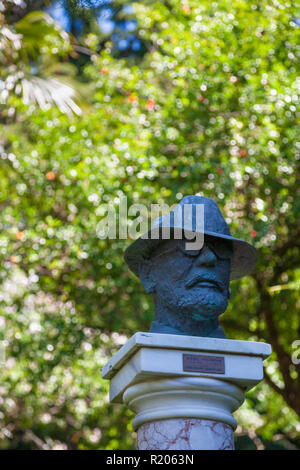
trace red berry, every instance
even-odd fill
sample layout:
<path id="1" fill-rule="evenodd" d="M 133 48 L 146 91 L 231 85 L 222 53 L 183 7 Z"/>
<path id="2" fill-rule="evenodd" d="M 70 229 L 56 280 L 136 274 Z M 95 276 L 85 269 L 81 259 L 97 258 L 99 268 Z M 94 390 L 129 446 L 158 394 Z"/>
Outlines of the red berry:
<path id="1" fill-rule="evenodd" d="M 19 230 L 16 234 L 16 236 L 17 240 L 21 241 L 23 239 L 24 235 L 24 233 L 20 231 Z"/>
<path id="2" fill-rule="evenodd" d="M 155 105 L 155 103 L 153 99 L 148 99 L 146 104 L 146 108 L 149 112 L 149 110 L 153 110 Z"/>
<path id="3" fill-rule="evenodd" d="M 53 171 L 49 171 L 51 172 L 47 172 L 46 175 L 47 180 L 51 181 L 55 179 L 55 175 Z"/>

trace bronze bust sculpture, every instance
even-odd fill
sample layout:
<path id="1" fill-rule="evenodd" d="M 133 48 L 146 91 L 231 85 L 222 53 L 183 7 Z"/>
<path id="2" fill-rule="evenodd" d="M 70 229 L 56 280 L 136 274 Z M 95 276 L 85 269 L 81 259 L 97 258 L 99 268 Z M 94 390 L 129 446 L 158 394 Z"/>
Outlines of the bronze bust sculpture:
<path id="1" fill-rule="evenodd" d="M 212 199 L 198 196 L 186 196 L 182 200 L 168 216 L 161 217 L 154 222 L 150 231 L 132 243 L 125 252 L 125 260 L 131 269 L 141 280 L 147 292 L 153 294 L 155 309 L 155 320 L 151 326 L 150 332 L 198 336 L 205 336 L 225 338 L 224 332 L 218 324 L 218 318 L 227 308 L 229 296 L 229 282 L 233 279 L 238 279 L 249 273 L 255 266 L 257 257 L 255 248 L 248 243 L 231 236 L 228 226 L 217 205 Z M 185 236 L 190 240 L 191 235 L 196 236 L 201 231 L 202 238 L 201 248 L 191 249 Z M 202 205 L 204 217 L 200 228 L 195 217 L 197 206 Z M 189 206 L 193 215 L 187 232 L 184 211 Z M 168 240 L 162 234 L 167 224 L 169 232 Z"/>

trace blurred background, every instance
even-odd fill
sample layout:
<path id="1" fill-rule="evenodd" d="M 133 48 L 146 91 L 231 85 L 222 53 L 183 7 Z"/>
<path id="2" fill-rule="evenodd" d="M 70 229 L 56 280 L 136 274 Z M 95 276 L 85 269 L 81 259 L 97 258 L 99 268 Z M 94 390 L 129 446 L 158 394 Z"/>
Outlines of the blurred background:
<path id="1" fill-rule="evenodd" d="M 212 197 L 218 203 L 234 235 L 254 244 L 260 257 L 254 274 L 231 284 L 231 304 L 220 320 L 228 338 L 270 342 L 274 353 L 265 363 L 265 380 L 251 392 L 236 415 L 239 425 L 236 434 L 236 449 L 300 449 L 300 219 L 299 86 L 300 9 L 294 2 L 279 0 L 215 0 L 123 1 L 101 0 L 0 0 L 0 317 L 1 363 L 0 402 L 0 449 L 135 449 L 135 436 L 131 428 L 132 413 L 123 406 L 108 404 L 108 382 L 101 380 L 101 367 L 135 331 L 148 331 L 154 307 L 138 281 L 123 262 L 123 253 L 130 240 L 99 240 L 95 228 L 103 216 L 103 202 L 117 205 L 124 195 L 129 203 L 176 203 L 185 195 L 196 194 Z"/>

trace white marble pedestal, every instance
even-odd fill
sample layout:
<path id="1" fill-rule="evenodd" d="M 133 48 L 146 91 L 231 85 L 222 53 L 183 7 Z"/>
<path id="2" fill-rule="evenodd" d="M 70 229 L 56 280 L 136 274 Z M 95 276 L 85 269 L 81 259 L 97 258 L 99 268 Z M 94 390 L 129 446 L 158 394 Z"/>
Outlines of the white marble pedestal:
<path id="1" fill-rule="evenodd" d="M 263 380 L 263 359 L 271 354 L 271 346 L 265 343 L 222 339 L 139 332 L 132 336 L 110 360 L 102 370 L 102 377 L 110 380 L 110 402 L 124 403 L 137 414 L 132 424 L 138 435 L 138 448 L 142 450 L 172 450 L 208 450 L 233 449 L 233 432 L 237 424 L 232 414 L 244 402 L 244 393 Z"/>

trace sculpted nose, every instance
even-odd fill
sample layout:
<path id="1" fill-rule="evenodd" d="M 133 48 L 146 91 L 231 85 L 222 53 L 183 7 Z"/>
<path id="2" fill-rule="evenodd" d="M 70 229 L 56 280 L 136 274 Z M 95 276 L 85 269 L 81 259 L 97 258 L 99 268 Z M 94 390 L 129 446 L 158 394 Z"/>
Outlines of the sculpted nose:
<path id="1" fill-rule="evenodd" d="M 195 261 L 196 266 L 206 266 L 210 267 L 215 266 L 216 262 L 216 256 L 212 250 L 206 245 L 204 245 L 198 256 Z"/>

